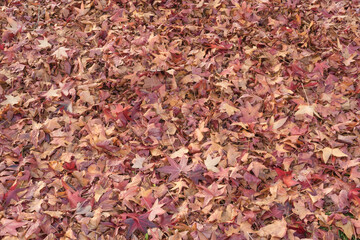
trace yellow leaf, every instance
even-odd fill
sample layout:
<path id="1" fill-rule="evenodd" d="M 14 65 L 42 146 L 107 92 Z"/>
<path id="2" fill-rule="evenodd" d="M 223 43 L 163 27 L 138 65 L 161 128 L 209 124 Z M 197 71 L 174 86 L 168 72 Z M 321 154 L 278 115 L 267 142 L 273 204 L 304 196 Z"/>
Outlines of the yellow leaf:
<path id="1" fill-rule="evenodd" d="M 61 95 L 61 90 L 59 89 L 54 89 L 52 86 L 50 90 L 49 90 L 45 93 L 40 96 L 42 96 L 47 98 L 48 99 L 52 99 L 53 97 L 57 98 L 55 97 L 60 97 Z"/>
<path id="2" fill-rule="evenodd" d="M 1 103 L 1 105 L 5 105 L 9 104 L 11 105 L 15 105 L 19 103 L 20 103 L 21 99 L 21 97 L 19 96 L 13 97 L 15 96 L 9 95 L 4 96 L 6 97 L 6 100 Z"/>
<path id="3" fill-rule="evenodd" d="M 230 116 L 231 116 L 236 112 L 241 111 L 235 107 L 232 106 L 227 103 L 223 102 L 220 106 L 220 110 L 221 112 L 225 112 Z"/>
<path id="4" fill-rule="evenodd" d="M 273 72 L 275 72 L 275 73 L 279 71 L 281 69 L 282 63 L 281 63 L 277 64 L 277 65 L 273 67 Z"/>
<path id="5" fill-rule="evenodd" d="M 55 161 L 49 161 L 49 166 L 54 170 L 58 172 L 59 172 L 63 171 L 63 167 L 61 162 L 57 161 L 53 160 Z"/>
<path id="6" fill-rule="evenodd" d="M 323 159 L 326 164 L 331 155 L 335 156 L 336 157 L 347 157 L 349 156 L 344 153 L 338 148 L 330 149 L 332 148 L 326 147 L 323 149 L 322 148 L 323 154 Z"/>
<path id="7" fill-rule="evenodd" d="M 341 149 L 336 148 L 334 149 L 332 149 L 332 155 L 336 157 L 346 157 L 349 155 L 347 155 L 340 150 Z"/>
<path id="8" fill-rule="evenodd" d="M 215 83 L 215 85 L 220 87 L 222 91 L 223 90 L 228 89 L 229 87 L 233 86 L 233 84 L 225 81 L 223 81 L 221 82 Z"/>
<path id="9" fill-rule="evenodd" d="M 292 203 L 294 204 L 294 209 L 293 207 L 292 212 L 298 215 L 301 220 L 302 220 L 308 215 L 312 214 L 312 213 L 309 209 L 308 210 L 305 206 L 304 202 L 300 201 Z"/>
<path id="10" fill-rule="evenodd" d="M 306 114 L 312 116 L 314 115 L 314 107 L 309 105 L 299 105 L 299 110 L 295 113 L 295 117 L 297 117 L 297 116 Z"/>
<path id="11" fill-rule="evenodd" d="M 88 226 L 91 230 L 95 230 L 98 226 L 100 222 L 102 214 L 102 210 L 100 207 L 98 208 L 94 211 L 94 215 L 90 220 L 88 224 Z"/>
<path id="12" fill-rule="evenodd" d="M 66 231 L 65 235 L 66 239 L 76 239 L 76 237 L 74 231 L 70 228 Z"/>
<path id="13" fill-rule="evenodd" d="M 255 176 L 258 177 L 259 177 L 260 172 L 265 169 L 267 168 L 262 164 L 256 161 L 252 161 L 254 162 L 251 162 L 247 170 L 247 171 L 251 171 L 252 170 Z"/>
<path id="14" fill-rule="evenodd" d="M 96 202 L 98 202 L 100 198 L 107 190 L 107 189 L 102 188 L 99 184 L 99 187 L 94 191 L 95 193 L 94 198 Z"/>
<path id="15" fill-rule="evenodd" d="M 335 223 L 336 226 L 342 228 L 343 232 L 344 232 L 348 239 L 351 239 L 354 234 L 352 223 L 349 220 L 345 225 L 340 221 Z"/>
<path id="16" fill-rule="evenodd" d="M 327 147 L 322 150 L 323 152 L 323 159 L 326 164 L 328 160 L 332 153 L 332 149 L 328 147 Z"/>
<path id="17" fill-rule="evenodd" d="M 44 211 L 42 212 L 54 218 L 61 218 L 63 216 L 64 212 L 60 211 Z"/>
<path id="18" fill-rule="evenodd" d="M 185 154 L 189 152 L 189 150 L 187 148 L 183 147 L 182 148 L 175 152 L 170 155 L 170 157 L 174 159 L 174 158 L 178 158 L 178 157 L 180 158 L 184 156 Z"/>
<path id="19" fill-rule="evenodd" d="M 176 125 L 170 122 L 165 122 L 165 124 L 167 128 L 167 132 L 169 135 L 173 135 L 175 134 L 177 130 Z"/>
<path id="20" fill-rule="evenodd" d="M 75 6 L 75 10 L 79 13 L 78 14 L 76 17 L 76 18 L 86 15 L 90 9 L 90 8 L 85 9 L 84 3 L 82 1 L 80 8 L 76 8 Z"/>
<path id="21" fill-rule="evenodd" d="M 152 149 L 150 151 L 152 156 L 158 156 L 162 155 L 162 151 L 157 148 Z"/>
<path id="22" fill-rule="evenodd" d="M 283 220 L 278 220 L 274 221 L 272 224 L 267 225 L 262 228 L 257 232 L 259 236 L 264 237 L 268 237 L 268 236 L 281 238 L 285 237 L 287 230 L 287 224 L 284 218 L 281 219 Z"/>
<path id="23" fill-rule="evenodd" d="M 232 145 L 228 145 L 228 147 L 226 151 L 227 151 L 227 155 L 228 163 L 230 166 L 236 166 L 237 164 L 237 158 L 240 154 L 237 150 L 237 148 Z"/>

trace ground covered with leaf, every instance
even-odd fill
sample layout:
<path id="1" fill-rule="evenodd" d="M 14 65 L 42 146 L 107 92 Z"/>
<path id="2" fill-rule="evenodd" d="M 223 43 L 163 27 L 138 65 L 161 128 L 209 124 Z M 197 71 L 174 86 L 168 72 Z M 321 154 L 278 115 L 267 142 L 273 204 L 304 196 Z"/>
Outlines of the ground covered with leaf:
<path id="1" fill-rule="evenodd" d="M 4 0 L 1 7 L 0 80 L 0 236 L 4 239 L 177 239 L 356 239 L 360 234 L 360 130 L 359 29 L 360 1 L 237 0 L 152 0 L 16 1 Z"/>

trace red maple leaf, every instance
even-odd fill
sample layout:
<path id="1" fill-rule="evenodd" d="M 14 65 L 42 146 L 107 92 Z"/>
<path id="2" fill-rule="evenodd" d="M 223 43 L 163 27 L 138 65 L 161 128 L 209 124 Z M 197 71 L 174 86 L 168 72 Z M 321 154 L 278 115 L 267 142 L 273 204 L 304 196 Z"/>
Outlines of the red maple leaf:
<path id="1" fill-rule="evenodd" d="M 278 168 L 275 168 L 275 170 L 277 173 L 279 178 L 284 182 L 287 187 L 291 187 L 298 184 L 298 182 L 292 179 L 292 171 L 287 171 L 287 172 L 282 170 Z"/>
<path id="2" fill-rule="evenodd" d="M 76 169 L 76 165 L 75 161 L 70 161 L 72 162 L 67 162 L 63 164 L 63 168 L 70 171 L 71 172 Z"/>
<path id="3" fill-rule="evenodd" d="M 181 159 L 180 164 L 177 164 L 172 158 L 168 157 L 167 158 L 167 159 L 171 166 L 165 166 L 158 169 L 159 172 L 168 173 L 172 175 L 169 177 L 169 181 L 173 181 L 173 180 L 178 178 L 181 172 L 186 173 L 191 169 L 191 165 L 187 165 L 188 160 L 187 157 L 183 156 Z"/>
<path id="4" fill-rule="evenodd" d="M 74 191 L 67 183 L 62 180 L 63 187 L 65 188 L 68 199 L 71 207 L 73 208 L 77 207 L 77 204 L 86 200 L 80 196 L 78 191 Z"/>
<path id="5" fill-rule="evenodd" d="M 146 233 L 148 228 L 153 228 L 157 227 L 154 223 L 148 220 L 149 213 L 144 213 L 146 214 L 137 215 L 139 214 L 128 214 L 129 218 L 127 218 L 124 222 L 124 223 L 129 225 L 129 227 L 126 237 L 128 240 L 132 234 L 137 230 L 139 230 L 143 233 Z"/>
<path id="6" fill-rule="evenodd" d="M 301 238 L 306 238 L 309 233 L 307 232 L 303 226 L 303 223 L 299 221 L 294 222 L 294 225 L 290 226 L 287 227 L 290 229 L 296 230 L 296 233 L 300 235 L 298 236 L 301 236 Z"/>

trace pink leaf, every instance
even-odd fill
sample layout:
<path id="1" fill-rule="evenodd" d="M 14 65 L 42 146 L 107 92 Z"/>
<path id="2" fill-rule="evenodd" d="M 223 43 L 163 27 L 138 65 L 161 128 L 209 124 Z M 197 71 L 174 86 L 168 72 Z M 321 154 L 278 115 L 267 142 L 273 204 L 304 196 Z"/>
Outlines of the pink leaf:
<path id="1" fill-rule="evenodd" d="M 21 227 L 27 224 L 27 222 L 19 222 L 15 220 L 10 219 L 6 219 L 5 218 L 1 219 L 1 224 L 2 226 L 0 228 L 0 236 L 5 236 L 11 234 L 9 235 L 17 236 L 18 230 L 17 232 L 17 228 Z"/>

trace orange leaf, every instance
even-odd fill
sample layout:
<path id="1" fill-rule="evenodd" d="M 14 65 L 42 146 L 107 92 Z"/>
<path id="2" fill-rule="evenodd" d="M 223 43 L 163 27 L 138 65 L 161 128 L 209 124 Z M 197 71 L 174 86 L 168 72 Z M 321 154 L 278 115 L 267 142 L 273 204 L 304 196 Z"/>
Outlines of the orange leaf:
<path id="1" fill-rule="evenodd" d="M 282 180 L 283 180 L 283 181 L 287 187 L 291 187 L 298 184 L 298 182 L 294 180 L 293 180 L 291 175 L 288 175 L 284 176 Z"/>

